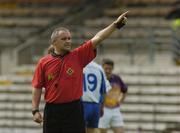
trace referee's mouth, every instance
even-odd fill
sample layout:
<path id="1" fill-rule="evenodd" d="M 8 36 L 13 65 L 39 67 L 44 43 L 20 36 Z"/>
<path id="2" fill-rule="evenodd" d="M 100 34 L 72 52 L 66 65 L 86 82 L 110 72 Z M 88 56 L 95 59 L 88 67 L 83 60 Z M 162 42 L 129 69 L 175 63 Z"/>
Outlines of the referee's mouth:
<path id="1" fill-rule="evenodd" d="M 64 46 L 66 47 L 64 48 L 71 49 L 71 44 L 65 44 Z"/>

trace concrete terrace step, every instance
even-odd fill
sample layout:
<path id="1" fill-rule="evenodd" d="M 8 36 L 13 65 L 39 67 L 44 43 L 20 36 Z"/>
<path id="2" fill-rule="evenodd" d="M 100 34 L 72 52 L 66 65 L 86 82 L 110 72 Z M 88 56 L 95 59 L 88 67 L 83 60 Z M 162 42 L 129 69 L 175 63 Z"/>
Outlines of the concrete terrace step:
<path id="1" fill-rule="evenodd" d="M 127 23 L 126 27 L 151 27 L 166 28 L 170 27 L 171 21 L 167 20 L 163 19 L 165 18 L 154 17 L 152 18 L 129 18 Z M 92 20 L 94 21 L 90 20 L 86 20 L 85 23 L 85 25 L 89 27 L 100 27 L 98 26 L 102 27 L 106 26 L 113 22 L 116 19 L 105 17 L 101 17 L 103 18 L 99 18 Z"/>

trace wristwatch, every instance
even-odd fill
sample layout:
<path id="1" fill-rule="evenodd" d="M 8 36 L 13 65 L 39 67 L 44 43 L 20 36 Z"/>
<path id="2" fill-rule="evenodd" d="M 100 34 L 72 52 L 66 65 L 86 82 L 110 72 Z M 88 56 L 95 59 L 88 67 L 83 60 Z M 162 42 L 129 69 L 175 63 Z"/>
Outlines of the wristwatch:
<path id="1" fill-rule="evenodd" d="M 39 109 L 34 109 L 33 108 L 32 113 L 34 116 L 38 111 L 39 113 Z"/>

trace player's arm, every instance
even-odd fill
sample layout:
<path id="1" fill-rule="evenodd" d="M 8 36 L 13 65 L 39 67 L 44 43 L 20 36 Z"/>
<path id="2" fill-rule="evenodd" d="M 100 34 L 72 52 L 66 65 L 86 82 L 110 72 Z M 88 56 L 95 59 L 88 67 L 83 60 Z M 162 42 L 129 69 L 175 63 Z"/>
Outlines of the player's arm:
<path id="1" fill-rule="evenodd" d="M 39 106 L 41 98 L 42 90 L 42 89 L 33 88 L 32 91 L 32 106 L 33 120 L 38 123 L 41 123 L 42 121 L 42 116 L 40 112 L 39 111 Z"/>
<path id="2" fill-rule="evenodd" d="M 123 103 L 124 100 L 126 96 L 126 93 L 123 93 L 123 91 L 120 95 L 118 100 L 120 104 Z"/>
<path id="3" fill-rule="evenodd" d="M 106 95 L 106 93 L 103 93 L 102 95 L 102 99 L 103 99 L 101 103 L 100 110 L 100 116 L 101 118 L 104 114 L 104 102 Z"/>
<path id="4" fill-rule="evenodd" d="M 120 15 L 117 19 L 118 20 L 116 20 L 108 26 L 102 30 L 97 33 L 91 40 L 92 43 L 94 48 L 95 48 L 99 45 L 100 45 L 101 42 L 112 34 L 112 32 L 116 31 L 114 30 L 118 28 L 119 29 L 125 25 L 127 19 L 126 16 L 128 13 L 128 11 Z"/>

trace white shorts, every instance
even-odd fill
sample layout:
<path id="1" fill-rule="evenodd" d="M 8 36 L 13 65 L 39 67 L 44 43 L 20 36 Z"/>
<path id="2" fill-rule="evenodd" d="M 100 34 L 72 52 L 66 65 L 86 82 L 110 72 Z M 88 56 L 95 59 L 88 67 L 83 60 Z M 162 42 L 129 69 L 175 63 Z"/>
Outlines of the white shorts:
<path id="1" fill-rule="evenodd" d="M 115 108 L 108 108 L 104 107 L 104 113 L 102 117 L 100 118 L 98 127 L 100 128 L 104 128 L 117 127 L 123 127 L 124 125 L 122 114 L 121 115 L 120 109 L 119 107 Z"/>

